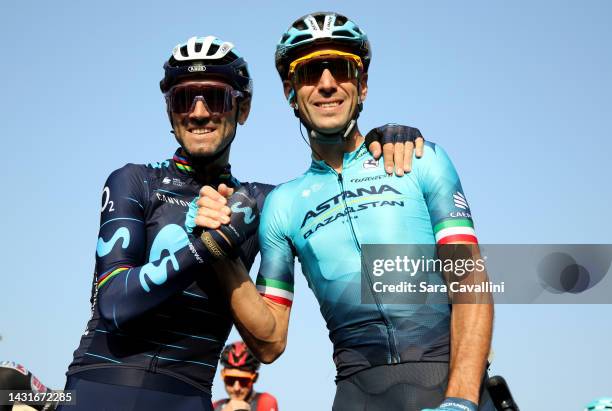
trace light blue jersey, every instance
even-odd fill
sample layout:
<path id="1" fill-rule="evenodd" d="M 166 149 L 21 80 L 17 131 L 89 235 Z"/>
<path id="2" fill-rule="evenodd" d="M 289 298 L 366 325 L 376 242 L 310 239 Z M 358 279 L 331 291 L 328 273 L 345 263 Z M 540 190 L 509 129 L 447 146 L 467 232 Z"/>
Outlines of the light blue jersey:
<path id="1" fill-rule="evenodd" d="M 322 161 L 314 160 L 308 171 L 298 178 L 277 187 L 267 197 L 262 214 L 259 232 L 262 260 L 257 282 L 258 291 L 265 297 L 290 306 L 293 298 L 294 270 L 294 257 L 298 257 L 307 280 L 318 301 L 334 347 L 334 358 L 340 378 L 376 365 L 415 361 L 449 361 L 450 309 L 446 297 L 440 297 L 431 304 L 384 304 L 373 294 L 375 304 L 361 304 L 361 244 L 441 244 L 457 241 L 476 242 L 470 211 L 454 167 L 445 152 L 437 145 L 426 141 L 424 157 L 413 163 L 413 171 L 403 177 L 387 176 L 382 163 L 374 159 L 363 144 L 356 151 L 344 154 L 343 169 L 341 175 Z"/>

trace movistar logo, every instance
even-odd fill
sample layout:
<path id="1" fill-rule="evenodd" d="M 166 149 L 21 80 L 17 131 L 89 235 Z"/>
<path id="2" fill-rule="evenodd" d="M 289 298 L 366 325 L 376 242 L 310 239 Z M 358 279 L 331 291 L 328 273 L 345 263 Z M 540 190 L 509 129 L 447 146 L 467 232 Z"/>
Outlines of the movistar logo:
<path id="1" fill-rule="evenodd" d="M 147 292 L 151 291 L 150 283 L 159 286 L 163 284 L 167 281 L 169 268 L 168 263 L 171 263 L 171 269 L 177 273 L 180 269 L 179 261 L 176 255 L 182 248 L 191 244 L 187 234 L 178 224 L 168 224 L 161 229 L 154 239 L 151 246 L 149 258 L 149 262 L 142 267 L 139 276 L 141 287 Z"/>
<path id="2" fill-rule="evenodd" d="M 206 71 L 206 66 L 202 65 L 192 65 L 194 66 L 189 66 L 188 69 L 189 72 L 202 72 Z"/>
<path id="3" fill-rule="evenodd" d="M 249 224 L 254 221 L 255 217 L 250 207 L 239 207 L 243 204 L 239 202 L 234 204 L 233 204 L 231 208 L 232 212 L 238 213 L 242 213 L 245 215 L 244 220 L 246 224 Z"/>
<path id="4" fill-rule="evenodd" d="M 101 237 L 98 238 L 97 246 L 96 250 L 98 257 L 104 257 L 112 251 L 114 247 L 117 242 L 121 241 L 121 246 L 124 250 L 129 246 L 130 240 L 130 234 L 129 230 L 125 227 L 119 227 L 115 232 L 111 238 L 107 242 Z"/>

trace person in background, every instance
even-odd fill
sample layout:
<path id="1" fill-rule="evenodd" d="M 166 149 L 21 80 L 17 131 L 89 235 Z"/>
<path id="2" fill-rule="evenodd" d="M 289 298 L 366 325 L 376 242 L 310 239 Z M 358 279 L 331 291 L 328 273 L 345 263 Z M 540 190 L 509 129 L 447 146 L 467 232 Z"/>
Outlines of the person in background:
<path id="1" fill-rule="evenodd" d="M 241 410 L 252 411 L 278 411 L 278 406 L 276 398 L 268 393 L 259 393 L 254 390 L 254 384 L 257 380 L 259 375 L 258 371 L 261 364 L 248 349 L 244 342 L 240 341 L 227 345 L 224 349 L 221 355 L 221 363 L 224 367 L 221 371 L 221 375 L 224 383 L 228 398 L 216 401 L 213 405 L 215 411 L 237 411 Z"/>

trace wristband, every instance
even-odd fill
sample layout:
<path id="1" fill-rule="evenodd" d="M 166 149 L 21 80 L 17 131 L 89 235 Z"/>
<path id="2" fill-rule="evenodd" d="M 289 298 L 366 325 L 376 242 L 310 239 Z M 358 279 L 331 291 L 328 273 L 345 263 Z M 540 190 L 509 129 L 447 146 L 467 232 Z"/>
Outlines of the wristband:
<path id="1" fill-rule="evenodd" d="M 476 411 L 478 406 L 471 401 L 462 398 L 454 397 L 446 397 L 438 409 L 442 410 L 455 411 Z"/>

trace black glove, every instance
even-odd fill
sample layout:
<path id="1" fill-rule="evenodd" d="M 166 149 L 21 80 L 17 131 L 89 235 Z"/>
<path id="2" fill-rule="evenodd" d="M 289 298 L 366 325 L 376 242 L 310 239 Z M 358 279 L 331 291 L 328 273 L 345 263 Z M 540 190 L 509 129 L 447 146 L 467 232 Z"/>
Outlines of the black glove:
<path id="1" fill-rule="evenodd" d="M 245 186 L 241 186 L 228 200 L 228 206 L 232 211 L 230 218 L 230 223 L 221 225 L 218 230 L 206 230 L 202 235 L 202 240 L 212 254 L 218 258 L 224 255 L 237 256 L 239 247 L 247 238 L 255 233 L 258 227 L 259 221 L 259 212 L 256 200 L 250 195 Z M 214 244 L 210 243 L 211 238 L 221 250 L 215 250 Z M 227 239 L 220 235 L 219 230 Z"/>
<path id="2" fill-rule="evenodd" d="M 413 142 L 418 138 L 423 138 L 423 137 L 419 129 L 394 123 L 388 123 L 382 126 L 374 128 L 368 132 L 365 138 L 366 147 L 369 147 L 373 141 L 377 141 L 382 145 L 389 143 L 394 143 L 398 142 L 403 143 L 410 141 Z"/>

